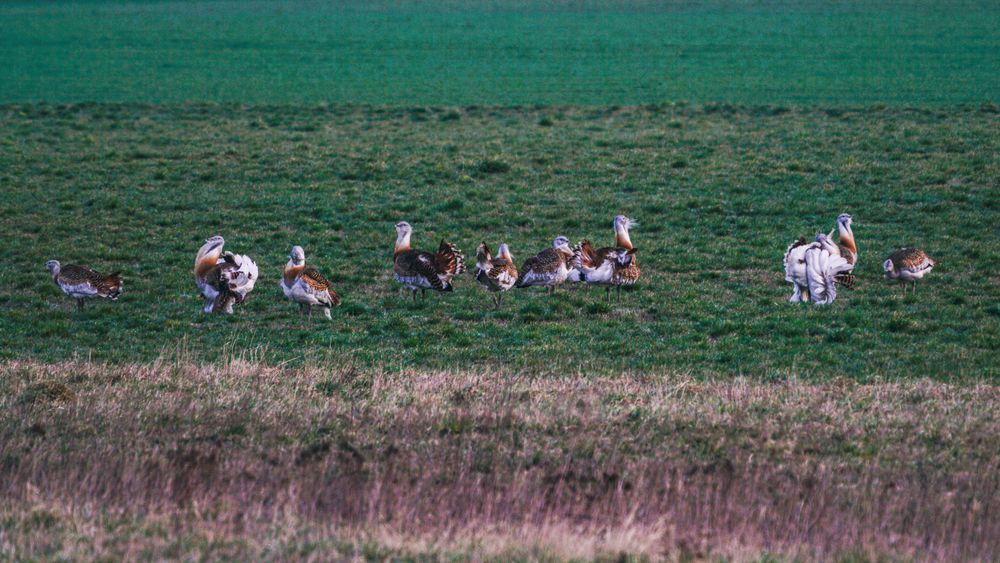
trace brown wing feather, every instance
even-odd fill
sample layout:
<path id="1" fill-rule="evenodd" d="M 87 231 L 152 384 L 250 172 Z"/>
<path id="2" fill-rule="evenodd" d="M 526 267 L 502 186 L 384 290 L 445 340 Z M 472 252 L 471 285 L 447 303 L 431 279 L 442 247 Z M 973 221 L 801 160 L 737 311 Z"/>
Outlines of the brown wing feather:
<path id="1" fill-rule="evenodd" d="M 583 239 L 574 249 L 574 259 L 577 264 L 585 268 L 591 268 L 595 267 L 597 258 L 596 254 L 589 240 Z"/>
<path id="2" fill-rule="evenodd" d="M 889 257 L 897 266 L 908 269 L 914 270 L 923 269 L 937 264 L 926 252 L 920 249 L 912 248 L 903 248 L 892 253 Z"/>
<path id="3" fill-rule="evenodd" d="M 452 277 L 461 274 L 464 270 L 464 258 L 461 252 L 455 245 L 448 243 L 442 239 L 438 250 L 435 256 L 435 260 L 439 273 Z"/>
<path id="4" fill-rule="evenodd" d="M 497 258 L 492 261 L 492 267 L 488 274 L 491 279 L 497 280 L 501 275 L 505 273 L 509 276 L 516 279 L 518 275 L 516 267 L 508 260 L 501 258 Z"/>
<path id="5" fill-rule="evenodd" d="M 411 250 L 407 250 L 396 255 L 394 263 L 394 272 L 402 277 L 411 277 L 416 275 L 420 275 L 427 279 L 433 288 L 440 291 L 445 289 L 445 285 L 438 275 L 438 270 L 436 264 L 436 256 L 426 252 Z"/>
<path id="6" fill-rule="evenodd" d="M 632 285 L 637 281 L 640 275 L 640 269 L 637 263 L 636 253 L 634 249 L 629 249 L 629 262 L 623 266 L 615 260 L 614 265 L 615 269 L 612 278 L 613 285 Z M 616 249 L 599 249 L 599 253 L 604 250 L 611 251 Z"/>
<path id="7" fill-rule="evenodd" d="M 332 285 L 320 272 L 319 270 L 311 266 L 306 266 L 302 271 L 300 278 L 308 285 L 312 288 L 318 291 L 328 290 Z"/>
<path id="8" fill-rule="evenodd" d="M 109 275 L 105 275 L 90 268 L 83 266 L 72 264 L 67 264 L 61 269 L 59 277 L 65 283 L 72 285 L 87 283 L 96 289 L 99 295 L 106 297 L 112 297 L 116 296 L 121 292 L 122 282 L 119 272 L 115 272 Z"/>
<path id="9" fill-rule="evenodd" d="M 305 283 L 318 292 L 327 292 L 331 299 L 331 306 L 339 306 L 341 301 L 340 296 L 332 289 L 332 283 L 321 274 L 319 270 L 311 266 L 306 266 L 302 271 L 300 278 Z"/>
<path id="10" fill-rule="evenodd" d="M 331 287 L 327 291 L 331 298 L 332 304 L 335 307 L 341 305 L 341 299 L 339 295 Z"/>
<path id="11" fill-rule="evenodd" d="M 606 247 L 595 250 L 588 240 L 582 240 L 574 249 L 574 261 L 578 262 L 581 267 L 590 269 L 597 268 L 607 260 L 609 254 L 619 249 L 615 247 Z"/>
<path id="12" fill-rule="evenodd" d="M 77 284 L 84 283 L 90 283 L 102 276 L 90 268 L 73 264 L 68 264 L 62 267 L 59 277 L 67 283 Z"/>
<path id="13" fill-rule="evenodd" d="M 237 268 L 235 262 L 230 258 L 220 261 L 206 273 L 204 279 L 206 284 L 213 287 L 219 291 L 228 291 L 228 286 L 224 279 L 225 274 L 230 270 Z"/>
<path id="14" fill-rule="evenodd" d="M 620 249 L 616 247 L 604 247 L 594 251 L 595 256 L 595 260 L 594 264 L 599 266 L 601 264 L 605 261 L 609 259 L 608 255 Z"/>
<path id="15" fill-rule="evenodd" d="M 555 271 L 564 263 L 567 261 L 568 257 L 554 248 L 550 247 L 532 257 L 528 258 L 524 263 L 520 269 L 516 284 L 520 287 L 524 282 L 525 278 L 529 273 L 534 272 L 542 273 Z"/>

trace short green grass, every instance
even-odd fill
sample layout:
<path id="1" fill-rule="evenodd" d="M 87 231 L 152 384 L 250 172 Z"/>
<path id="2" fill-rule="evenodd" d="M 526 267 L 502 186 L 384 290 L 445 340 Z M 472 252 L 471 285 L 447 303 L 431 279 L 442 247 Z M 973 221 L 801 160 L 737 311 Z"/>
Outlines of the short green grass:
<path id="1" fill-rule="evenodd" d="M 69 2 L 5 2 L 0 5 L 0 102 L 46 101 L 53 102 L 105 101 L 130 102 L 227 101 L 243 103 L 344 103 L 464 105 L 469 104 L 633 104 L 681 100 L 753 104 L 866 105 L 881 103 L 902 106 L 1000 101 L 1000 8 L 993 0 L 892 0 L 883 2 L 803 0 L 726 0 L 653 2 L 486 0 L 432 2 L 381 0 L 373 2 L 156 1 L 126 2 L 104 0 Z"/>
<path id="2" fill-rule="evenodd" d="M 290 106 L 80 104 L 0 106 L 0 240 L 4 241 L 0 273 L 0 355 L 54 362 L 73 356 L 136 363 L 177 351 L 205 360 L 244 352 L 269 362 L 323 361 L 360 368 L 483 369 L 501 365 L 507 370 L 560 374 L 678 371 L 701 377 L 744 375 L 760 378 L 994 378 L 998 375 L 1000 224 L 1000 121 L 995 105 L 926 110 L 814 110 L 720 105 L 577 108 Z M 514 290 L 498 312 L 468 274 L 457 280 L 455 292 L 412 304 L 391 278 L 393 223 L 403 219 L 414 225 L 416 247 L 434 248 L 442 236 L 462 247 L 470 265 L 478 242 L 508 242 L 518 263 L 548 245 L 555 235 L 610 243 L 612 215 L 626 213 L 641 223 L 633 234 L 644 276 L 619 304 L 604 304 L 602 289 L 561 289 L 554 298 L 533 290 Z M 780 257 L 792 238 L 829 230 L 839 212 L 853 213 L 860 251 L 859 286 L 825 309 L 788 304 Z M 191 275 L 194 254 L 205 237 L 224 234 L 231 250 L 250 254 L 260 264 L 262 279 L 248 302 L 231 317 L 202 315 Z M 345 301 L 330 321 L 301 322 L 276 285 L 282 266 L 295 243 L 331 278 Z M 126 291 L 118 303 L 94 303 L 81 315 L 53 284 L 43 264 L 53 258 L 124 272 Z M 881 279 L 881 263 L 890 250 L 916 244 L 943 262 L 910 297 Z"/>

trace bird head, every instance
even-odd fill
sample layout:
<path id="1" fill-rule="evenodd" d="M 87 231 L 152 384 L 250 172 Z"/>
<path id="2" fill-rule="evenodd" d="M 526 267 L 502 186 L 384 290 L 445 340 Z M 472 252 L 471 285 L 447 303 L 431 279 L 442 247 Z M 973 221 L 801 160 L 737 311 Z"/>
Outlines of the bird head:
<path id="1" fill-rule="evenodd" d="M 884 260 L 883 267 L 884 275 L 890 278 L 894 277 L 895 271 L 894 264 L 891 259 Z"/>
<path id="2" fill-rule="evenodd" d="M 569 245 L 569 240 L 567 237 L 560 235 L 555 238 L 553 242 L 553 247 L 557 249 L 569 253 L 573 253 Z"/>
<path id="3" fill-rule="evenodd" d="M 223 246 L 225 243 L 225 239 L 220 235 L 214 235 L 205 241 L 205 244 L 203 248 L 210 249 L 214 249 Z"/>
<path id="4" fill-rule="evenodd" d="M 205 241 L 203 245 L 199 250 L 196 259 L 196 264 L 203 257 L 211 255 L 217 255 L 221 252 L 225 242 L 224 237 L 217 235 L 215 235 Z"/>
<path id="5" fill-rule="evenodd" d="M 45 263 L 48 270 L 54 275 L 56 275 L 60 268 L 60 262 L 57 260 L 50 260 Z"/>
<path id="6" fill-rule="evenodd" d="M 401 221 L 395 225 L 395 230 L 399 236 L 407 235 L 412 233 L 412 228 L 410 224 L 404 221 Z"/>
<path id="7" fill-rule="evenodd" d="M 291 261 L 297 265 L 303 263 L 305 260 L 305 256 L 304 251 L 302 247 L 297 245 L 292 247 L 289 257 Z"/>
<path id="8" fill-rule="evenodd" d="M 846 213 L 838 215 L 837 222 L 838 226 L 845 228 L 850 228 L 853 221 L 852 216 Z"/>
<path id="9" fill-rule="evenodd" d="M 502 243 L 498 250 L 498 256 L 507 260 L 511 262 L 514 260 L 512 254 L 510 253 L 508 245 L 506 243 Z"/>
<path id="10" fill-rule="evenodd" d="M 625 215 L 617 215 L 614 219 L 613 226 L 616 231 L 623 230 L 627 231 L 638 224 Z"/>

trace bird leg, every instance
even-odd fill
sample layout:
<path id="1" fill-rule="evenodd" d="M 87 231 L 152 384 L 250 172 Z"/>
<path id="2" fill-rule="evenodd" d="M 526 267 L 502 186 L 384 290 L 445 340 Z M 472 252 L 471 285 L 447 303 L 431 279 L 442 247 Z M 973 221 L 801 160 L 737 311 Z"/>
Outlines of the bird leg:
<path id="1" fill-rule="evenodd" d="M 306 304 L 307 317 L 310 321 L 311 320 L 312 314 L 312 305 L 310 304 Z"/>
<path id="2" fill-rule="evenodd" d="M 426 299 L 426 288 L 421 288 L 421 299 L 424 300 Z"/>
<path id="3" fill-rule="evenodd" d="M 611 303 L 611 288 L 610 286 L 606 286 L 606 299 L 607 303 Z"/>
<path id="4" fill-rule="evenodd" d="M 412 289 L 412 298 L 414 303 L 416 303 L 417 297 L 417 289 Z"/>
<path id="5" fill-rule="evenodd" d="M 78 311 L 83 311 L 84 309 L 84 299 L 77 299 L 77 305 Z"/>
<path id="6" fill-rule="evenodd" d="M 619 284 L 617 287 L 616 285 L 616 290 L 617 302 L 620 303 L 621 301 L 621 287 Z"/>

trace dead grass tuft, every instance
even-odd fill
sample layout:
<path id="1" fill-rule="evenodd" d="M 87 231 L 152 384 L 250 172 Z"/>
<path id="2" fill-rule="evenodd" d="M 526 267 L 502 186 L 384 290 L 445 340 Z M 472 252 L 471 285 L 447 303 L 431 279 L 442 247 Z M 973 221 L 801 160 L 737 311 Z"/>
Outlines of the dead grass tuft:
<path id="1" fill-rule="evenodd" d="M 1000 522 L 990 515 L 1000 498 L 1000 394 L 988 384 L 951 385 L 927 381 L 863 384 L 841 379 L 823 385 L 798 382 L 699 381 L 677 374 L 624 373 L 617 377 L 540 378 L 512 372 L 357 372 L 351 368 L 275 368 L 246 358 L 205 366 L 180 360 L 111 368 L 87 362 L 47 365 L 16 361 L 0 365 L 0 373 L 17 392 L 0 397 L 0 513 L 8 525 L 0 540 L 0 554 L 27 558 L 176 557 L 312 559 L 464 556 L 476 559 L 582 559 L 627 556 L 674 560 L 722 557 L 742 561 L 770 553 L 802 558 L 996 559 L 1000 554 Z M 67 389 L 71 380 L 77 398 L 56 409 L 37 407 L 51 389 Z"/>

